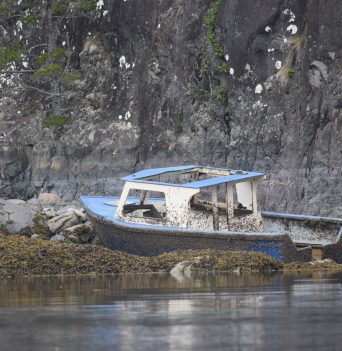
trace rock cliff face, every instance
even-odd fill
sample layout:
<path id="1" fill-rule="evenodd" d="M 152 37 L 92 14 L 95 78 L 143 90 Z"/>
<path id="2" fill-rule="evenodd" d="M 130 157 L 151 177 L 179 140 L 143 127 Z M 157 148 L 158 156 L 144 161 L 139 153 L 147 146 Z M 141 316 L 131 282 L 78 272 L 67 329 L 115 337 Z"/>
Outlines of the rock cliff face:
<path id="1" fill-rule="evenodd" d="M 81 76 L 64 99 L 64 106 L 70 110 L 71 123 L 61 127 L 43 128 L 43 122 L 49 112 L 39 91 L 22 89 L 20 76 L 13 77 L 11 87 L 2 79 L 0 97 L 0 195 L 28 198 L 42 191 L 54 191 L 68 200 L 76 198 L 81 194 L 116 194 L 121 186 L 119 176 L 144 168 L 189 163 L 264 171 L 270 175 L 260 191 L 261 207 L 273 210 L 342 216 L 342 56 L 341 33 L 342 4 L 340 0 L 224 0 L 220 1 L 206 0 L 107 0 L 100 15 L 93 23 L 78 19 L 70 28 L 69 35 L 77 53 L 74 65 L 80 70 Z M 220 5 L 212 23 L 209 14 L 215 3 Z M 8 23 L 9 28 L 0 27 L 3 40 L 14 24 Z M 24 35 L 37 35 L 37 30 L 29 32 Z"/>

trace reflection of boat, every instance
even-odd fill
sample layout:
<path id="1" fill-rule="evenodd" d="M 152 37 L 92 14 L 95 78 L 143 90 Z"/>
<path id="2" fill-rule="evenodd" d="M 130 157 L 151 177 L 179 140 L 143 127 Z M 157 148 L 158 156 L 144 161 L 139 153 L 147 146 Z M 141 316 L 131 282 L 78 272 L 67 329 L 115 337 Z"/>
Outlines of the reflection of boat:
<path id="1" fill-rule="evenodd" d="M 249 172 L 194 166 L 182 166 L 144 170 L 123 178 L 125 182 L 121 197 L 104 197 L 82 196 L 81 201 L 103 244 L 111 248 L 141 255 L 154 255 L 179 249 L 196 249 L 211 248 L 229 250 L 246 250 L 259 251 L 286 262 L 297 260 L 302 261 L 310 260 L 312 256 L 323 258 L 330 257 L 342 263 L 342 219 L 283 214 L 257 211 L 257 186 L 265 177 L 264 173 Z"/>

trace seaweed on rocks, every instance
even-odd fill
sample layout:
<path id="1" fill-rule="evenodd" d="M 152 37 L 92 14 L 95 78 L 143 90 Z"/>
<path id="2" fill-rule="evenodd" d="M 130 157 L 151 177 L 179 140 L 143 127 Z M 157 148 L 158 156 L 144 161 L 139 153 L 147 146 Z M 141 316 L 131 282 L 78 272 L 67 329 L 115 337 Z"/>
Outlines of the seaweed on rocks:
<path id="1" fill-rule="evenodd" d="M 19 276 L 50 275 L 101 274 L 169 272 L 180 263 L 184 263 L 190 271 L 223 271 L 241 273 L 278 271 L 283 270 L 342 270 L 342 265 L 337 264 L 331 260 L 307 263 L 299 263 L 285 264 L 259 252 L 245 251 L 196 250 L 176 251 L 152 257 L 143 257 L 111 250 L 100 245 L 83 245 L 71 243 L 64 243 L 16 235 L 7 236 L 0 232 L 0 278 L 5 278 Z"/>

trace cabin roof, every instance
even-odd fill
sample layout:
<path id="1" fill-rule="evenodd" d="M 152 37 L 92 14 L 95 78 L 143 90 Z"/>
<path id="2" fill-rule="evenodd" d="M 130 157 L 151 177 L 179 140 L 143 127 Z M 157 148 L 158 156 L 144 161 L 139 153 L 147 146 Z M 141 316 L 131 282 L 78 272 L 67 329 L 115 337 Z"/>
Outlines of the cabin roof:
<path id="1" fill-rule="evenodd" d="M 264 177 L 266 173 L 254 172 L 249 172 L 243 171 L 209 167 L 205 167 L 194 165 L 188 165 L 184 166 L 170 167 L 162 168 L 148 169 L 140 171 L 122 178 L 121 179 L 125 181 L 144 183 L 151 184 L 156 184 L 175 187 L 192 188 L 201 188 L 215 186 L 228 183 L 237 183 L 257 178 Z M 151 180 L 146 179 L 148 178 L 169 173 L 175 173 L 179 172 L 181 174 L 193 172 L 198 170 L 201 173 L 214 175 L 212 178 L 190 182 L 191 183 L 169 183 Z"/>

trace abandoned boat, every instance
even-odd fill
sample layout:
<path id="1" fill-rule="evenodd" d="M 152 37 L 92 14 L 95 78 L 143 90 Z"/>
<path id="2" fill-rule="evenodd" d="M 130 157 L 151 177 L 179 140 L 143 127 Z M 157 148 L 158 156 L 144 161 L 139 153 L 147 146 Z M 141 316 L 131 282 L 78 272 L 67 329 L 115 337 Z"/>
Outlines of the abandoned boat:
<path id="1" fill-rule="evenodd" d="M 257 212 L 257 187 L 265 177 L 264 173 L 205 167 L 190 165 L 189 166 L 149 169 L 138 172 L 122 178 L 125 183 L 120 197 L 81 196 L 80 200 L 102 243 L 112 249 L 140 255 L 150 256 L 180 249 L 201 249 L 208 248 L 226 250 L 249 250 L 262 252 L 284 262 L 297 261 L 308 261 L 314 258 L 331 258 L 338 262 L 342 262 L 342 219 L 268 212 Z"/>

